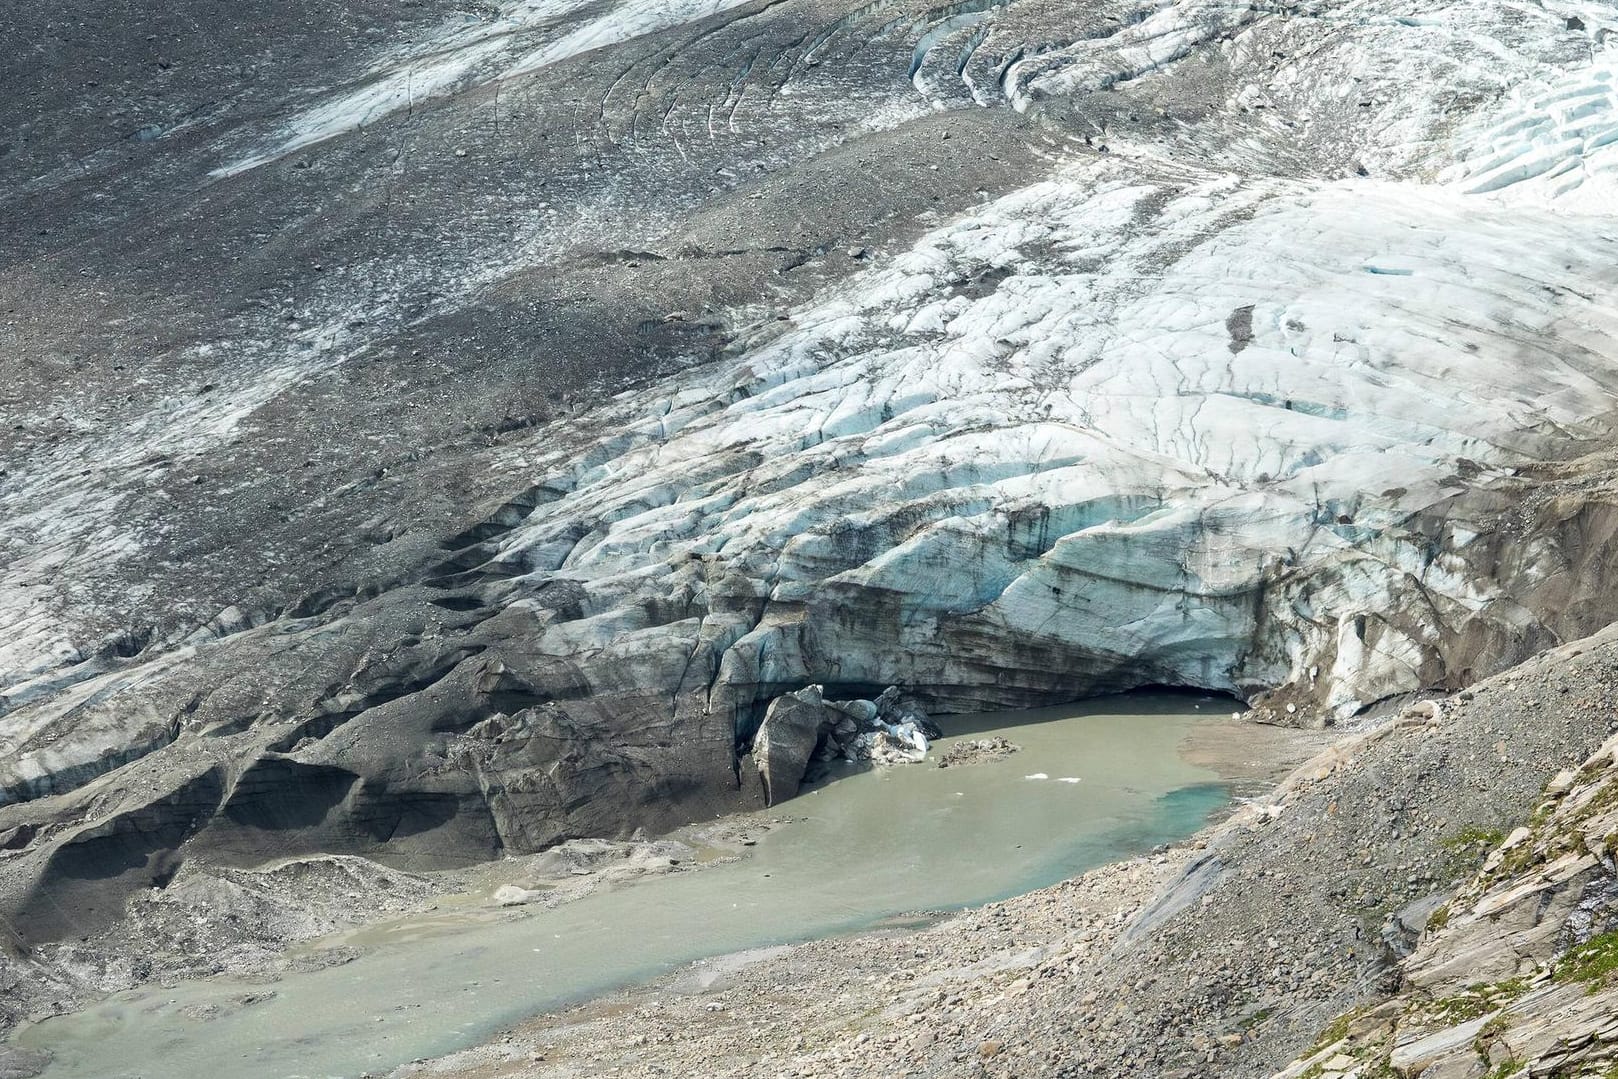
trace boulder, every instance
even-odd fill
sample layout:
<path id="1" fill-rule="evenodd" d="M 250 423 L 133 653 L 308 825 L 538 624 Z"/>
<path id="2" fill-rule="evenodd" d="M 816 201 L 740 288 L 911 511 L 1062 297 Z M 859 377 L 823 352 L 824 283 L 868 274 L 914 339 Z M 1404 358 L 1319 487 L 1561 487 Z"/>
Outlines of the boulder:
<path id="1" fill-rule="evenodd" d="M 822 735 L 836 725 L 841 716 L 824 702 L 819 685 L 778 697 L 771 703 L 753 742 L 753 756 L 763 782 L 767 804 L 774 805 L 796 795 Z"/>
<path id="2" fill-rule="evenodd" d="M 1003 737 L 996 736 L 990 738 L 967 740 L 958 743 L 942 754 L 937 763 L 938 768 L 944 768 L 978 763 L 1002 758 L 1020 750 L 1020 746 Z"/>
<path id="3" fill-rule="evenodd" d="M 1498 1011 L 1491 1012 L 1461 1024 L 1399 1042 L 1395 1046 L 1390 1057 L 1392 1067 L 1406 1074 L 1413 1074 L 1458 1049 L 1469 1047 L 1486 1025 L 1498 1015 Z"/>

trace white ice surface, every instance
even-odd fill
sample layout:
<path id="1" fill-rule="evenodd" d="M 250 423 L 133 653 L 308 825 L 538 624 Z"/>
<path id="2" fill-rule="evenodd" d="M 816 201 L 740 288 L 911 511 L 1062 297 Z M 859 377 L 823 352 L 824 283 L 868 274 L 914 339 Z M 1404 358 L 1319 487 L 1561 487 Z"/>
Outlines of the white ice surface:
<path id="1" fill-rule="evenodd" d="M 1374 694 L 1414 687 L 1428 641 L 1390 634 L 1364 647 L 1347 628 L 1412 584 L 1466 610 L 1499 600 L 1460 558 L 1398 531 L 1408 513 L 1443 498 L 1461 460 L 1488 471 L 1542 458 L 1611 410 L 1618 381 L 1618 312 L 1603 299 L 1618 282 L 1618 234 L 1552 207 L 1496 206 L 1459 186 L 1360 181 L 1313 185 L 1206 175 L 1168 183 L 1143 181 L 1130 165 L 1079 165 L 936 230 L 904 254 L 793 316 L 793 329 L 753 351 L 738 368 L 658 404 L 596 456 L 563 468 L 570 495 L 542 507 L 503 540 L 502 560 L 581 580 L 604 612 L 635 595 L 696 587 L 687 566 L 701 558 L 709 583 L 731 568 L 765 582 L 770 601 L 795 603 L 834 585 L 898 596 L 916 650 L 940 619 L 971 617 L 1074 647 L 1137 655 L 1198 685 L 1229 685 L 1233 670 L 1196 668 L 1254 631 L 1254 613 L 1228 601 L 1283 564 L 1309 578 L 1328 625 L 1263 676 L 1285 681 L 1325 639 L 1337 638 L 1332 708 L 1348 712 Z M 1048 535 L 1022 555 L 1007 551 L 1008 521 L 1037 512 Z M 885 537 L 854 565 L 841 538 L 851 530 Z M 779 655 L 778 630 L 766 626 L 737 646 Z M 1167 590 L 1160 606 L 1142 608 L 1139 587 Z M 1008 274 L 988 289 L 968 286 L 991 270 Z M 594 524 L 582 541 L 567 529 L 580 518 Z"/>
<path id="2" fill-rule="evenodd" d="M 1462 162 L 1447 171 L 1445 178 L 1467 192 L 1518 205 L 1552 205 L 1564 211 L 1611 216 L 1618 208 L 1618 49 L 1608 47 L 1587 66 L 1514 88 L 1507 99 L 1463 133 Z"/>

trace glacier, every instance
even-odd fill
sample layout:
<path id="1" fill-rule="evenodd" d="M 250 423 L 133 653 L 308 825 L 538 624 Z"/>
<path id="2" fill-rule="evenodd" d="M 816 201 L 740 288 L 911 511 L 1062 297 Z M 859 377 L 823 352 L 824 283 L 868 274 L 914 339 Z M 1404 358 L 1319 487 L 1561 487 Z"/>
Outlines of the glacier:
<path id="1" fill-rule="evenodd" d="M 1419 690 L 1456 687 L 1618 618 L 1611 439 L 1618 380 L 1618 59 L 1606 4 L 1170 3 L 834 6 L 708 1 L 687 5 L 528 3 L 371 49 L 317 94 L 292 85 L 272 109 L 174 127 L 136 146 L 131 199 L 104 148 L 69 183 L 47 170 L 15 188 L 38 213 L 109 176 L 97 214 L 172 197 L 177 222 L 87 250 L 118 268 L 97 281 L 115 315 L 86 315 L 61 357 L 43 328 L 15 338 L 61 363 L 11 392 L 0 491 L 0 914 L 28 940 L 78 932 L 191 856 L 236 863 L 313 851 L 358 853 L 429 869 L 762 804 L 752 742 L 772 703 L 813 686 L 846 700 L 900 687 L 929 712 L 1031 706 L 1157 684 L 1225 691 L 1274 722 L 1332 724 Z M 81 297 L 69 244 L 5 266 L 3 296 Z M 106 391 L 61 379 L 78 348 L 107 360 Z M 249 220 L 201 271 L 193 244 Z"/>

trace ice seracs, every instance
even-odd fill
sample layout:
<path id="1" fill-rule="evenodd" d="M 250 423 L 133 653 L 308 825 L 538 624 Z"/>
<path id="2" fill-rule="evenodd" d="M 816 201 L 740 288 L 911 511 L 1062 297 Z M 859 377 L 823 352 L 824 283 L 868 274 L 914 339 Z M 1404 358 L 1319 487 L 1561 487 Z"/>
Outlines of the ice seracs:
<path id="1" fill-rule="evenodd" d="M 506 534 L 491 561 L 581 585 L 599 619 L 633 594 L 683 594 L 712 609 L 762 599 L 767 615 L 729 648 L 711 699 L 744 713 L 775 685 L 800 681 L 908 684 L 961 707 L 1162 681 L 1250 694 L 1258 686 L 1307 683 L 1336 717 L 1427 681 L 1443 636 L 1472 621 L 1517 624 L 1522 609 L 1470 560 L 1488 536 L 1452 518 L 1434 530 L 1411 521 L 1464 488 L 1540 460 L 1601 429 L 1618 387 L 1614 317 L 1601 298 L 1614 280 L 1615 236 L 1550 208 L 1497 207 L 1454 186 L 1405 182 L 1263 183 L 1184 171 L 1171 183 L 1117 160 L 1079 165 L 944 227 L 823 302 L 793 313 L 792 328 L 623 428 L 599 464 L 534 474 L 564 493 Z"/>
<path id="2" fill-rule="evenodd" d="M 1618 61 L 1611 46 L 1585 66 L 1515 87 L 1505 100 L 1469 126 L 1462 136 L 1462 161 L 1446 170 L 1443 177 L 1470 194 L 1489 195 L 1506 202 L 1551 205 L 1560 210 L 1610 216 L 1618 202 Z"/>

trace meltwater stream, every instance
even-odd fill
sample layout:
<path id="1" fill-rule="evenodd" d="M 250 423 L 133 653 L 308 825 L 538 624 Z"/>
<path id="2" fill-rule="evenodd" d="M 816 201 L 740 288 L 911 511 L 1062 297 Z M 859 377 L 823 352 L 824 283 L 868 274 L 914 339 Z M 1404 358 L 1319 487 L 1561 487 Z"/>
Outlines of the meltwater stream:
<path id="1" fill-rule="evenodd" d="M 274 1079 L 352 1077 L 466 1047 L 525 1017 L 709 956 L 858 929 L 900 912 L 963 907 L 1029 890 L 1189 834 L 1229 798 L 1220 776 L 1186 762 L 1180 750 L 1194 723 L 1221 713 L 1226 705 L 1183 695 L 1134 695 L 1062 708 L 942 719 L 946 734 L 933 757 L 960 738 L 1002 734 L 1024 748 L 1001 760 L 947 769 L 927 763 L 848 775 L 810 790 L 780 810 L 807 818 L 769 833 L 740 861 L 595 892 L 573 903 L 499 920 L 429 916 L 360 935 L 366 950 L 353 962 L 265 983 L 224 977 L 119 994 L 79 1014 L 52 1019 L 19 1032 L 17 1043 L 55 1054 L 46 1079 Z"/>

